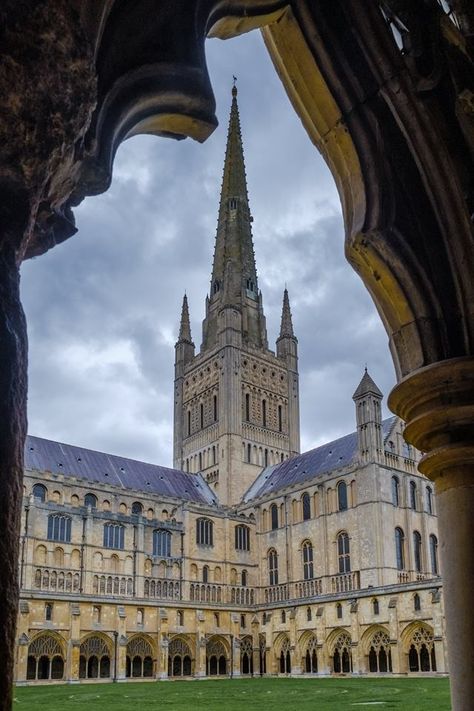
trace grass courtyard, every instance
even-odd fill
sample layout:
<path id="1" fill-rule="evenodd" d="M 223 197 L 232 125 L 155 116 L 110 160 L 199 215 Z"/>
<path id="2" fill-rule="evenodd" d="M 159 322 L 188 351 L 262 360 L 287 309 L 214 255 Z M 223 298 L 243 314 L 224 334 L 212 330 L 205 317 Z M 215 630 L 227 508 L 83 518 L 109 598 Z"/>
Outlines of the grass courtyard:
<path id="1" fill-rule="evenodd" d="M 173 711 L 328 711 L 339 711 L 376 708 L 406 711 L 449 711 L 451 707 L 449 697 L 449 680 L 444 678 L 312 679 L 255 678 L 257 679 L 185 681 L 146 683 L 90 684 L 31 687 L 18 687 L 15 691 L 14 710 L 19 711 L 60 711 L 81 708 L 91 711 L 122 711 L 154 709 L 169 709 Z"/>

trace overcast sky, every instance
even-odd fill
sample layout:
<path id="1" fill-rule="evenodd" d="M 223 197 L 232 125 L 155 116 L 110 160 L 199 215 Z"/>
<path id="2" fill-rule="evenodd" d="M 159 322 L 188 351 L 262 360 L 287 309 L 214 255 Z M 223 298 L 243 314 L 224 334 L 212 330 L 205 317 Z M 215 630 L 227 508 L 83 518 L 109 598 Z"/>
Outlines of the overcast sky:
<path id="1" fill-rule="evenodd" d="M 209 287 L 233 75 L 238 75 L 239 102 L 257 266 L 271 349 L 278 334 L 284 285 L 288 287 L 295 331 L 299 341 L 302 451 L 352 431 L 356 425 L 352 395 L 367 364 L 370 373 L 386 396 L 395 381 L 384 330 L 367 291 L 343 257 L 343 227 L 338 196 L 330 173 L 304 131 L 285 94 L 257 31 L 232 41 L 208 40 L 207 55 L 220 125 L 205 144 L 141 136 L 123 143 L 115 160 L 113 184 L 106 194 L 85 200 L 75 212 L 79 233 L 45 255 L 22 265 L 22 293 L 29 326 L 30 359 L 29 432 L 35 435 L 172 467 L 172 437 L 174 349 L 183 293 L 188 293 L 193 339 L 199 349 L 205 297 Z"/>

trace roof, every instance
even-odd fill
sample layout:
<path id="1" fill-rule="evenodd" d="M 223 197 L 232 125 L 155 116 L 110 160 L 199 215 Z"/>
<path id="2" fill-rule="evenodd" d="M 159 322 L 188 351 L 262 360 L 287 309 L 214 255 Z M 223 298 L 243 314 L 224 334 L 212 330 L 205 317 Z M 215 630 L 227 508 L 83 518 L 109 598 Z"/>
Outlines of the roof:
<path id="1" fill-rule="evenodd" d="M 353 395 L 353 399 L 355 400 L 369 393 L 371 393 L 381 398 L 384 396 L 371 377 L 368 373 L 366 368 L 363 376 L 356 390 Z"/>
<path id="2" fill-rule="evenodd" d="M 69 477 L 81 478 L 92 483 L 113 485 L 127 491 L 127 489 L 166 496 L 199 503 L 212 504 L 216 503 L 216 497 L 202 476 L 109 454 L 32 436 L 27 436 L 25 447 L 25 468 L 30 470 L 47 471 Z"/>
<path id="3" fill-rule="evenodd" d="M 265 468 L 243 497 L 244 502 L 272 493 L 331 471 L 345 467 L 356 462 L 358 453 L 358 442 L 357 431 L 347 435 L 302 454 L 286 460 L 282 463 Z M 390 417 L 382 422 L 384 441 L 392 429 L 397 417 Z"/>

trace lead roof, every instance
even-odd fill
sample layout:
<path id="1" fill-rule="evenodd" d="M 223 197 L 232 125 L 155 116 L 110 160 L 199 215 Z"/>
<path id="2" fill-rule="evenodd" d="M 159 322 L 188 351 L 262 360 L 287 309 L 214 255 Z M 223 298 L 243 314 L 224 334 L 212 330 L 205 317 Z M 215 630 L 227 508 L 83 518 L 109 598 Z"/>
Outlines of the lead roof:
<path id="1" fill-rule="evenodd" d="M 218 501 L 212 491 L 201 475 L 188 473 L 178 470 L 147 463 L 28 435 L 25 445 L 25 469 L 34 470 L 83 479 L 92 483 L 112 485 L 120 488 L 166 496 L 196 503 L 214 504 Z"/>

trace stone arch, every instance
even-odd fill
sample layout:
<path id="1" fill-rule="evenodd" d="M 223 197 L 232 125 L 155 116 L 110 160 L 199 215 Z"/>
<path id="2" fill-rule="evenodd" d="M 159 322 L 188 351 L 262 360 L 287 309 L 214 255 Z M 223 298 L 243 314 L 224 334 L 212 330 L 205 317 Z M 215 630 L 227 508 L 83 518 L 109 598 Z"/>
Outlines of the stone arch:
<path id="1" fill-rule="evenodd" d="M 34 560 L 35 564 L 42 565 L 47 565 L 47 548 L 42 543 L 36 547 L 34 554 Z"/>
<path id="2" fill-rule="evenodd" d="M 254 671 L 253 666 L 253 643 L 251 635 L 247 635 L 242 638 L 240 642 L 240 669 L 242 675 L 253 675 Z"/>
<path id="3" fill-rule="evenodd" d="M 402 647 L 405 655 L 406 671 L 415 673 L 436 671 L 437 668 L 434 641 L 434 632 L 432 627 L 425 623 L 417 622 L 412 622 L 402 632 L 401 637 Z"/>
<path id="4" fill-rule="evenodd" d="M 131 637 L 127 642 L 126 655 L 126 676 L 136 678 L 152 678 L 154 675 L 154 661 L 156 658 L 156 645 L 150 636 L 142 634 L 138 634 Z"/>
<path id="5" fill-rule="evenodd" d="M 360 643 L 365 656 L 367 659 L 367 670 L 372 673 L 383 673 L 392 672 L 392 658 L 389 631 L 384 627 L 380 625 L 372 625 L 363 633 Z"/>
<path id="6" fill-rule="evenodd" d="M 306 630 L 300 637 L 298 645 L 301 653 L 301 669 L 308 674 L 313 674 L 318 672 L 318 654 L 317 650 L 318 646 L 316 634 L 310 630 Z"/>
<path id="7" fill-rule="evenodd" d="M 51 631 L 46 632 L 40 632 L 31 639 L 28 646 L 27 669 L 27 680 L 33 680 L 37 681 L 42 680 L 46 681 L 63 679 L 66 656 L 65 652 L 66 646 L 65 640 L 58 633 Z"/>
<path id="8" fill-rule="evenodd" d="M 206 672 L 207 676 L 226 675 L 228 671 L 230 656 L 230 651 L 229 644 L 225 638 L 219 635 L 213 635 L 207 640 L 206 647 Z"/>
<path id="9" fill-rule="evenodd" d="M 282 632 L 275 638 L 273 647 L 278 666 L 279 674 L 291 674 L 291 643 L 287 633 Z"/>
<path id="10" fill-rule="evenodd" d="M 333 673 L 350 673 L 352 669 L 351 636 L 349 632 L 343 628 L 337 628 L 330 633 L 326 642 L 329 654 L 332 659 Z"/>
<path id="11" fill-rule="evenodd" d="M 179 676 L 192 676 L 194 672 L 194 658 L 192 650 L 195 644 L 187 636 L 177 635 L 170 639 L 168 647 L 168 677 Z"/>
<path id="12" fill-rule="evenodd" d="M 108 636 L 102 633 L 91 633 L 81 639 L 79 665 L 79 678 L 85 679 L 96 678 L 110 678 L 111 670 L 111 659 L 112 641 Z"/>

